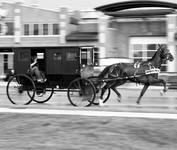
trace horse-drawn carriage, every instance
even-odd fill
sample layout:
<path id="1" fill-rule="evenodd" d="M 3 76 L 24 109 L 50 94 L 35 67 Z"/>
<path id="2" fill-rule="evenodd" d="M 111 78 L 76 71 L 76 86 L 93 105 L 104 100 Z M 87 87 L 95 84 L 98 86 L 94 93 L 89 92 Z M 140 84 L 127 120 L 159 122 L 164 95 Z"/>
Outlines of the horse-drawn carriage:
<path id="1" fill-rule="evenodd" d="M 67 95 L 69 100 L 72 105 L 77 106 L 89 106 L 92 104 L 97 104 L 101 102 L 106 102 L 109 98 L 111 88 L 116 94 L 120 99 L 121 95 L 116 88 L 128 81 L 142 83 L 144 86 L 140 95 L 137 102 L 138 104 L 140 100 L 149 86 L 153 84 L 159 83 L 163 84 L 165 93 L 167 91 L 166 82 L 162 79 L 158 79 L 159 70 L 163 62 L 164 61 L 168 60 L 172 61 L 174 59 L 170 52 L 166 47 L 160 45 L 153 57 L 147 61 L 141 62 L 137 64 L 129 63 L 119 63 L 108 66 L 96 77 L 92 76 L 88 73 L 89 69 L 87 70 L 90 66 L 87 66 L 93 64 L 93 48 L 86 52 L 89 57 L 84 57 L 84 61 L 80 47 L 76 47 L 48 48 L 39 48 L 35 49 L 25 48 L 14 48 L 14 64 L 15 74 L 9 81 L 6 89 L 9 100 L 14 104 L 22 103 L 23 104 L 28 104 L 33 101 L 38 103 L 42 103 L 46 102 L 51 98 L 55 91 L 67 91 Z M 47 79 L 47 82 L 40 83 L 36 81 L 31 73 L 27 72 L 29 68 L 32 53 L 37 53 L 38 61 L 40 69 L 44 72 Z M 95 99 L 98 95 L 100 100 Z M 82 68 L 83 63 L 86 67 Z M 90 60 L 86 60 L 85 58 L 87 58 Z"/>
<path id="2" fill-rule="evenodd" d="M 76 106 L 80 105 L 87 106 L 91 105 L 95 98 L 95 88 L 92 82 L 84 77 L 82 77 L 83 71 L 83 66 L 92 65 L 93 63 L 93 52 L 94 48 L 90 47 L 91 48 L 77 47 L 68 47 L 52 48 L 50 47 L 46 48 L 42 48 L 14 48 L 14 74 L 8 82 L 6 89 L 9 100 L 14 104 L 28 104 L 33 101 L 39 103 L 43 103 L 48 101 L 56 91 L 66 91 L 68 98 L 72 105 Z M 35 53 L 37 56 L 39 68 L 45 75 L 47 81 L 42 83 L 37 81 L 34 76 L 28 71 L 30 66 L 31 60 L 31 56 Z"/>

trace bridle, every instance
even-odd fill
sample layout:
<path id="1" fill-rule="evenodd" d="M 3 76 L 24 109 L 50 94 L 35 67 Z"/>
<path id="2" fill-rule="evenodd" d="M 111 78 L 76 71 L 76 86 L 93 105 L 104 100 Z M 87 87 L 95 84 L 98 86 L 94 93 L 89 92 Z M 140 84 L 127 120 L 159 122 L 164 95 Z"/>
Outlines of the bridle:
<path id="1" fill-rule="evenodd" d="M 159 44 L 158 47 L 159 45 L 160 52 L 160 56 L 163 61 L 169 60 L 173 60 L 173 57 L 169 50 L 170 49 L 164 48 Z"/>

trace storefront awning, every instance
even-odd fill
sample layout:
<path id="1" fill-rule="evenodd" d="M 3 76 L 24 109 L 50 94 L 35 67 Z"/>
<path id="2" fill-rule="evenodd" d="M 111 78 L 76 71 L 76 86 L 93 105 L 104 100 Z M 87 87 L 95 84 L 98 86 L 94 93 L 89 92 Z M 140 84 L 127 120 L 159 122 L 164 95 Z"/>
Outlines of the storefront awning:
<path id="1" fill-rule="evenodd" d="M 115 17 L 129 17 L 127 16 L 131 17 L 138 16 L 142 17 L 151 16 L 164 15 L 172 13 L 176 13 L 175 10 L 177 10 L 177 3 L 166 2 L 157 0 L 131 0 L 133 1 L 128 1 L 115 3 L 102 6 L 95 8 L 98 11 L 100 11 L 107 15 Z M 138 10 L 140 9 L 146 9 L 144 10 Z M 149 9 L 149 10 L 147 9 L 148 7 Z"/>
<path id="2" fill-rule="evenodd" d="M 98 41 L 98 33 L 96 32 L 75 32 L 68 34 L 66 37 L 66 41 Z"/>
<path id="3" fill-rule="evenodd" d="M 157 0 L 135 0 L 133 1 L 128 1 L 115 3 L 102 6 L 95 8 L 97 11 L 108 12 L 122 11 L 123 10 L 135 8 L 150 7 L 157 7 L 166 8 L 177 9 L 177 3 L 166 2 Z"/>
<path id="4" fill-rule="evenodd" d="M 161 16 L 174 13 L 175 11 L 172 9 L 144 9 L 144 10 L 143 9 L 139 10 L 129 10 L 121 11 L 111 12 L 107 12 L 104 14 L 115 17 L 120 17 L 118 18 L 123 17 L 123 18 L 130 17 L 141 17 L 156 16 Z"/>

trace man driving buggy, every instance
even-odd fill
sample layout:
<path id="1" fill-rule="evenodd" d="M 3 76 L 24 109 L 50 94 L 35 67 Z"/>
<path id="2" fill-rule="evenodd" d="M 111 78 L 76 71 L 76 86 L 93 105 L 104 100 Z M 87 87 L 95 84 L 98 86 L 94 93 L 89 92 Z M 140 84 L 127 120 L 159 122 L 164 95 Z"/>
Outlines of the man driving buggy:
<path id="1" fill-rule="evenodd" d="M 32 55 L 31 58 L 30 71 L 32 74 L 33 76 L 34 74 L 37 80 L 37 82 L 38 82 L 42 83 L 46 81 L 46 79 L 43 74 L 39 69 L 39 65 L 37 61 L 37 54 L 36 53 Z"/>

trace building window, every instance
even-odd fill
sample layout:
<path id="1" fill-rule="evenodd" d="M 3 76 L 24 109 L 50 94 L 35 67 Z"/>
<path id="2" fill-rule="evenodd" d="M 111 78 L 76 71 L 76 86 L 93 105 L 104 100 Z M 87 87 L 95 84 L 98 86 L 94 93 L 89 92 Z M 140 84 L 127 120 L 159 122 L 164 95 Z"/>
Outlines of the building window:
<path id="1" fill-rule="evenodd" d="M 24 35 L 29 35 L 29 24 L 25 24 L 24 27 Z"/>
<path id="2" fill-rule="evenodd" d="M 43 24 L 43 35 L 48 35 L 48 24 Z"/>
<path id="3" fill-rule="evenodd" d="M 33 31 L 34 35 L 39 35 L 39 25 L 38 24 L 34 24 L 34 30 Z"/>
<path id="4" fill-rule="evenodd" d="M 59 33 L 59 24 L 53 24 L 53 35 L 58 35 Z"/>
<path id="5" fill-rule="evenodd" d="M 14 35 L 14 23 L 12 22 L 7 22 L 6 25 L 6 35 Z"/>

